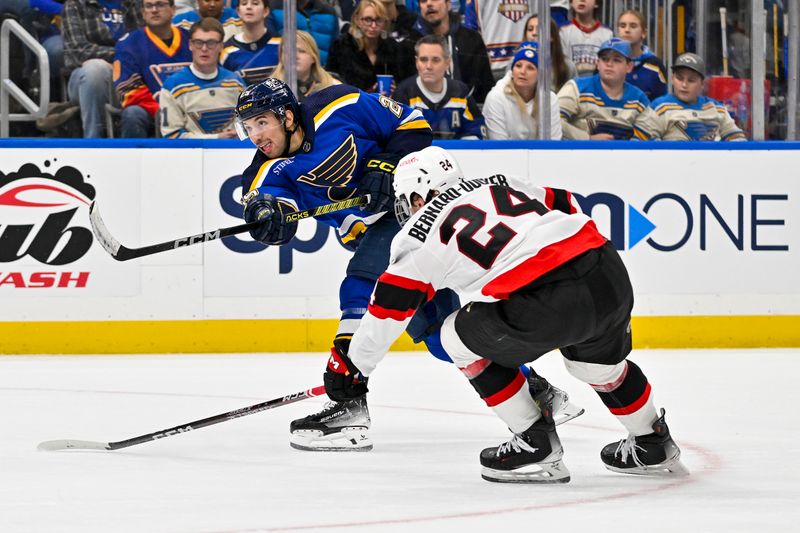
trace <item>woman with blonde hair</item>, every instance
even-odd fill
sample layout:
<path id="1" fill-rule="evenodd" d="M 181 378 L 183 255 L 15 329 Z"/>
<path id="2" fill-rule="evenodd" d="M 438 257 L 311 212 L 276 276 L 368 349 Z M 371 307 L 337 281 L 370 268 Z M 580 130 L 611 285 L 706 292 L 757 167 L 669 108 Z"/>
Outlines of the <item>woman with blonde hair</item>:
<path id="1" fill-rule="evenodd" d="M 484 104 L 483 112 L 489 139 L 515 140 L 538 139 L 538 131 L 539 103 L 536 97 L 538 77 L 538 44 L 534 42 L 522 42 L 515 54 L 512 63 L 511 76 L 502 78 L 489 93 Z M 559 101 L 555 93 L 550 93 L 550 140 L 560 140 L 562 136 Z"/>
<path id="2" fill-rule="evenodd" d="M 392 75 L 397 83 L 410 76 L 416 74 L 413 62 L 402 62 L 404 54 L 400 44 L 389 35 L 390 30 L 388 14 L 382 2 L 378 0 L 361 0 L 352 15 L 350 24 L 333 43 L 328 58 L 327 69 L 339 75 L 344 82 L 366 91 L 375 92 L 377 88 L 377 75 Z"/>
<path id="3" fill-rule="evenodd" d="M 297 30 L 296 35 L 296 53 L 295 66 L 297 78 L 297 98 L 302 101 L 307 96 L 332 85 L 341 84 L 335 78 L 322 67 L 319 49 L 312 35 L 304 31 Z M 273 78 L 285 80 L 285 70 L 283 62 L 283 47 L 281 42 L 279 56 L 281 60 L 272 75 Z"/>

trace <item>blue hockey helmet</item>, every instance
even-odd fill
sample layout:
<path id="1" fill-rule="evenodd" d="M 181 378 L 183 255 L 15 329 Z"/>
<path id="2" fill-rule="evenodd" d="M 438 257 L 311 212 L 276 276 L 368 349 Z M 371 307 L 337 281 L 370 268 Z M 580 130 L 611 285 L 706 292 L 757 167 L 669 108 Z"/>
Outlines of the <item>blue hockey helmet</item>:
<path id="1" fill-rule="evenodd" d="M 280 80 L 273 78 L 267 78 L 266 80 L 248 87 L 240 94 L 237 102 L 235 126 L 240 139 L 244 140 L 248 138 L 247 130 L 244 126 L 245 120 L 270 112 L 274 113 L 283 124 L 285 120 L 287 110 L 292 110 L 296 126 L 300 124 L 301 116 L 299 103 L 287 84 Z M 289 135 L 295 131 L 286 131 Z"/>

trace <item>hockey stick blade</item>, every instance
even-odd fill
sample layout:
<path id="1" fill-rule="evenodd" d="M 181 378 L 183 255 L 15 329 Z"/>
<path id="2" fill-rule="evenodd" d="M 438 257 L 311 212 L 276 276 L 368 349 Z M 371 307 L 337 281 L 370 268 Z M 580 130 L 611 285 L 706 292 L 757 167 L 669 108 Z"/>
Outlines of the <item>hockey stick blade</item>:
<path id="1" fill-rule="evenodd" d="M 96 239 L 105 250 L 117 261 L 124 261 L 202 243 L 225 238 L 247 232 L 257 227 L 259 223 L 253 222 L 193 235 L 138 248 L 127 248 L 111 235 L 101 217 L 96 200 L 90 204 L 89 213 L 90 224 Z M 297 212 L 289 213 L 285 216 L 285 222 L 296 222 L 303 219 L 365 205 L 369 202 L 369 194 Z"/>
<path id="2" fill-rule="evenodd" d="M 206 418 L 124 440 L 113 442 L 101 442 L 71 439 L 52 440 L 40 443 L 36 448 L 41 451 L 80 450 L 116 450 L 196 430 L 205 427 L 247 416 L 271 409 L 325 394 L 324 385 L 313 388 L 224 413 Z"/>

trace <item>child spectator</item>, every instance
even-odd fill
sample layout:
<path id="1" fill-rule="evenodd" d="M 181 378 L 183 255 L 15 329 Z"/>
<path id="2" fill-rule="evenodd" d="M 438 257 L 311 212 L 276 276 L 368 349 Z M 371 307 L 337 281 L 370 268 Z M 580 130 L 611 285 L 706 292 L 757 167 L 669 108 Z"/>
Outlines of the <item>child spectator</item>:
<path id="1" fill-rule="evenodd" d="M 193 24 L 190 31 L 190 47 L 192 54 L 192 64 L 169 77 L 165 82 L 160 97 L 161 110 L 160 125 L 162 136 L 166 138 L 236 138 L 237 135 L 231 125 L 238 97 L 244 88 L 244 82 L 238 75 L 219 66 L 219 58 L 224 36 L 224 28 L 218 19 L 207 17 Z"/>
<path id="2" fill-rule="evenodd" d="M 613 32 L 598 20 L 598 15 L 600 8 L 600 0 L 570 0 L 574 16 L 571 24 L 560 29 L 560 35 L 566 56 L 571 59 L 577 70 L 579 78 L 591 76 L 595 73 L 597 61 L 597 52 L 602 43 L 613 37 Z"/>
<path id="3" fill-rule="evenodd" d="M 570 59 L 565 56 L 559 35 L 559 31 L 555 21 L 551 19 L 550 38 L 550 45 L 551 67 L 550 71 L 551 79 L 551 88 L 557 92 L 567 81 L 576 77 L 577 73 L 575 66 Z M 529 17 L 525 24 L 525 29 L 523 37 L 523 42 L 538 42 L 538 36 L 539 18 L 537 13 Z"/>
<path id="4" fill-rule="evenodd" d="M 631 46 L 633 69 L 627 76 L 626 81 L 638 87 L 652 100 L 667 93 L 666 74 L 666 68 L 660 59 L 650 51 L 644 43 L 647 36 L 647 23 L 642 13 L 634 9 L 625 10 L 617 19 L 617 32 L 619 37 L 629 42 Z"/>
<path id="5" fill-rule="evenodd" d="M 296 0 L 296 29 L 308 32 L 313 36 L 319 49 L 323 64 L 327 64 L 328 56 L 334 41 L 339 34 L 339 20 L 334 9 L 329 4 L 322 0 Z M 271 13 L 268 22 L 274 29 L 277 34 L 282 35 L 283 31 L 283 0 L 270 0 Z"/>
<path id="6" fill-rule="evenodd" d="M 265 22 L 270 13 L 266 0 L 240 0 L 237 9 L 237 13 L 243 24 L 242 31 L 227 40 L 220 60 L 223 67 L 231 71 L 235 71 L 246 81 L 247 85 L 258 83 L 269 77 L 279 62 L 279 50 L 281 39 L 267 30 Z"/>
<path id="7" fill-rule="evenodd" d="M 565 139 L 618 140 L 626 140 L 634 138 L 642 140 L 658 138 L 660 129 L 656 115 L 649 106 L 651 102 L 641 90 L 625 81 L 626 76 L 633 68 L 630 45 L 627 41 L 617 38 L 612 38 L 601 45 L 598 54 L 598 74 L 587 78 L 580 78 L 568 81 L 558 94 Z"/>
<path id="8" fill-rule="evenodd" d="M 186 11 L 174 17 L 173 22 L 178 26 L 188 31 L 192 26 L 195 23 L 206 17 L 214 18 L 220 21 L 223 25 L 225 33 L 225 40 L 242 31 L 242 23 L 234 9 L 225 6 L 224 0 L 197 0 L 197 10 Z"/>
<path id="9" fill-rule="evenodd" d="M 65 69 L 71 71 L 68 83 L 68 95 L 70 100 L 80 106 L 83 134 L 84 138 L 96 138 L 105 136 L 105 104 L 109 103 L 112 92 L 112 62 L 114 58 L 116 41 L 128 31 L 134 30 L 143 24 L 142 17 L 133 0 L 66 0 L 62 22 L 63 28 Z"/>
<path id="10" fill-rule="evenodd" d="M 489 139 L 504 139 L 521 140 L 538 138 L 538 117 L 541 110 L 536 96 L 538 77 L 538 44 L 534 42 L 523 42 L 513 57 L 511 75 L 500 80 L 488 95 L 483 108 Z M 562 137 L 559 102 L 555 93 L 550 94 L 550 139 L 559 141 Z"/>
<path id="11" fill-rule="evenodd" d="M 332 46 L 327 65 L 328 70 L 339 75 L 344 82 L 369 92 L 377 92 L 377 75 L 392 75 L 395 81 L 392 82 L 392 91 L 395 87 L 395 83 L 413 74 L 412 65 L 403 65 L 401 60 L 403 55 L 399 43 L 388 36 L 388 21 L 387 14 L 382 2 L 378 0 L 361 0 L 354 11 L 348 29 L 339 36 Z"/>
<path id="12" fill-rule="evenodd" d="M 473 94 L 477 103 L 482 104 L 493 85 L 494 81 L 486 46 L 480 33 L 461 24 L 458 14 L 450 12 L 451 6 L 451 0 L 421 0 L 419 4 L 420 8 L 420 16 L 415 26 L 420 37 L 429 34 L 440 35 L 446 39 L 451 58 L 451 69 L 448 73 L 448 77 L 462 81 L 474 91 Z"/>
<path id="13" fill-rule="evenodd" d="M 159 107 L 156 99 L 166 78 L 191 63 L 192 57 L 189 47 L 189 35 L 171 23 L 175 10 L 173 0 L 144 0 L 142 5 L 145 27 L 127 34 L 120 39 L 116 45 L 113 75 L 113 79 L 117 94 L 122 107 L 121 122 L 121 138 L 139 138 L 151 136 L 154 130 L 154 119 Z"/>
<path id="14" fill-rule="evenodd" d="M 297 78 L 297 94 L 298 100 L 303 101 L 305 97 L 332 85 L 340 84 L 340 82 L 324 69 L 321 64 L 320 52 L 314 39 L 309 33 L 297 30 L 296 39 L 296 59 L 294 64 Z M 285 81 L 285 67 L 281 60 L 271 77 Z M 279 55 L 282 60 L 282 49 Z"/>
<path id="15" fill-rule="evenodd" d="M 655 100 L 652 104 L 661 126 L 663 140 L 726 141 L 746 141 L 745 135 L 732 119 L 724 105 L 710 98 L 702 96 L 704 79 L 706 74 L 704 60 L 695 54 L 687 53 L 678 57 L 672 68 L 672 80 L 673 94 L 665 95 Z"/>
<path id="16" fill-rule="evenodd" d="M 437 35 L 427 35 L 419 40 L 415 47 L 417 75 L 408 78 L 399 84 L 393 96 L 395 100 L 420 110 L 431 128 L 435 139 L 458 139 L 471 140 L 484 138 L 484 121 L 479 109 L 467 86 L 463 82 L 446 78 L 445 74 L 450 66 L 451 58 L 445 39 Z"/>

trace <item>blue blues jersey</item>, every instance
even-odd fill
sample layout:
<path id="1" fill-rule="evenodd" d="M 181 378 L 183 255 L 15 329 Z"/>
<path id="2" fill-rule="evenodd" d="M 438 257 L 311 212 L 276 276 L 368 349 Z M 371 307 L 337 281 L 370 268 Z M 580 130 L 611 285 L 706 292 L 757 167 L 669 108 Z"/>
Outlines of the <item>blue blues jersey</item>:
<path id="1" fill-rule="evenodd" d="M 355 194 L 367 155 L 393 154 L 398 158 L 431 145 L 431 129 L 420 112 L 378 94 L 368 94 L 348 85 L 335 85 L 308 96 L 301 105 L 302 124 L 304 137 L 301 149 L 290 157 L 270 159 L 259 150 L 243 175 L 243 194 L 256 189 L 263 193 L 268 193 L 299 210 L 306 209 L 349 198 Z M 337 229 L 341 240 L 346 243 L 356 238 L 383 215 L 370 215 L 359 209 L 355 208 L 317 216 L 318 220 Z"/>
<path id="2" fill-rule="evenodd" d="M 626 81 L 642 90 L 651 101 L 667 93 L 667 89 L 666 68 L 659 58 L 650 52 L 651 51 L 644 45 L 642 54 L 638 57 L 633 59 L 633 70 L 626 77 Z"/>
<path id="3" fill-rule="evenodd" d="M 485 132 L 484 120 L 480 110 L 470 93 L 470 88 L 461 81 L 450 79 L 445 79 L 446 87 L 445 93 L 441 100 L 434 102 L 428 98 L 420 86 L 419 77 L 412 77 L 401 82 L 393 94 L 393 98 L 399 102 L 421 111 L 424 117 L 431 127 L 434 139 L 458 139 L 467 138 L 482 139 L 486 137 Z"/>
<path id="4" fill-rule="evenodd" d="M 226 69 L 237 72 L 249 85 L 261 82 L 269 76 L 277 66 L 279 62 L 279 52 L 281 37 L 271 35 L 268 31 L 259 39 L 252 43 L 245 43 L 238 40 L 235 36 L 227 40 L 220 58 L 220 63 Z"/>
<path id="5" fill-rule="evenodd" d="M 223 26 L 225 34 L 223 40 L 227 40 L 234 35 L 241 32 L 243 24 L 235 10 L 229 7 L 225 7 L 219 19 Z M 182 28 L 188 32 L 192 25 L 202 19 L 197 11 L 188 11 L 177 15 L 173 19 L 173 24 Z"/>

